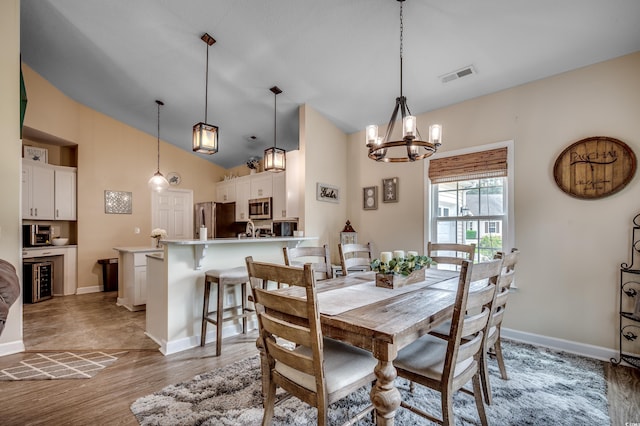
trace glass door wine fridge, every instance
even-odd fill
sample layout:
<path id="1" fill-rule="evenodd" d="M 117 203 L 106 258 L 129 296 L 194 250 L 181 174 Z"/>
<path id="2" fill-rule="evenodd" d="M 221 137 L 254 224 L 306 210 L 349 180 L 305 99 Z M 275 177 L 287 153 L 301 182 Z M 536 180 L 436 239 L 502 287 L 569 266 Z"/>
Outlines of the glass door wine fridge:
<path id="1" fill-rule="evenodd" d="M 36 303 L 53 297 L 53 271 L 54 267 L 52 261 L 36 261 L 26 262 L 23 263 L 23 280 L 24 284 L 23 295 L 23 299 L 24 303 Z"/>

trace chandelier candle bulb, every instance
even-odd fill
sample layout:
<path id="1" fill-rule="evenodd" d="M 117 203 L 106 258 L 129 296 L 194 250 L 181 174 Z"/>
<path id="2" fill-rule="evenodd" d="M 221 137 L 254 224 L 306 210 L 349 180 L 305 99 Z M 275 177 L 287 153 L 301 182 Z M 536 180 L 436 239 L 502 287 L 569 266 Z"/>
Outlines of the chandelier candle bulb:
<path id="1" fill-rule="evenodd" d="M 442 133 L 442 129 L 441 125 L 437 124 L 436 124 L 429 126 L 429 134 L 430 142 L 436 145 L 440 145 L 441 143 Z"/>
<path id="2" fill-rule="evenodd" d="M 382 141 L 381 140 L 378 136 L 378 126 L 376 125 L 368 125 L 366 128 L 366 145 L 369 146 L 380 143 Z"/>
<path id="3" fill-rule="evenodd" d="M 393 258 L 396 259 L 404 259 L 405 257 L 405 252 L 402 250 L 394 250 L 393 253 Z"/>
<path id="4" fill-rule="evenodd" d="M 414 139 L 416 136 L 416 116 L 405 116 L 403 119 L 403 139 Z"/>
<path id="5" fill-rule="evenodd" d="M 388 264 L 389 262 L 392 258 L 392 253 L 390 252 L 381 252 L 380 255 L 380 261 Z"/>

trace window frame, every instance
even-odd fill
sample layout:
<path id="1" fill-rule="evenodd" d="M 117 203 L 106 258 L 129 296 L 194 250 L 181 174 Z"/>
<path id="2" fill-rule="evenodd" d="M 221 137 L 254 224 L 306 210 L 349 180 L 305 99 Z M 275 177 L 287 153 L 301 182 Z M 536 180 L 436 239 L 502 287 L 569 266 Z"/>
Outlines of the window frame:
<path id="1" fill-rule="evenodd" d="M 509 252 L 515 245 L 515 231 L 514 164 L 514 140 L 510 140 L 496 143 L 477 146 L 445 152 L 438 152 L 432 157 L 427 158 L 424 165 L 425 188 L 424 205 L 424 249 L 426 254 L 427 243 L 435 237 L 437 224 L 435 220 L 437 213 L 437 206 L 432 205 L 433 196 L 432 185 L 428 172 L 430 160 L 479 152 L 506 147 L 507 149 L 507 175 L 505 179 L 504 192 L 507 198 L 505 203 L 506 211 L 503 217 L 503 234 L 502 242 L 504 251 Z"/>

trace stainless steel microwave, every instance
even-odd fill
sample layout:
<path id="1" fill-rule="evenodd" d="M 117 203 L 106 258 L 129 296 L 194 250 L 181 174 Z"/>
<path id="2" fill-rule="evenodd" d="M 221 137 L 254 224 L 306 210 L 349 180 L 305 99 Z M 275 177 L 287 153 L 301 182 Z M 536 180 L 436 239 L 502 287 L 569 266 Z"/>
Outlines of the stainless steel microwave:
<path id="1" fill-rule="evenodd" d="M 251 199 L 249 201 L 249 219 L 255 220 L 258 219 L 272 219 L 272 197 L 267 198 Z"/>

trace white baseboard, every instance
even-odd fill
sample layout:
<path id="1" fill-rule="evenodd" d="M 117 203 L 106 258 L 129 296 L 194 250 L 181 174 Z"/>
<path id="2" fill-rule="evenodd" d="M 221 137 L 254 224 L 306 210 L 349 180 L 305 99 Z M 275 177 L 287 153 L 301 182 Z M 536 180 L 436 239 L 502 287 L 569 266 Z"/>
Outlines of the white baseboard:
<path id="1" fill-rule="evenodd" d="M 94 286 L 90 287 L 79 287 L 75 290 L 77 295 L 82 294 L 101 292 L 104 288 L 101 286 Z"/>
<path id="2" fill-rule="evenodd" d="M 19 340 L 0 344 L 0 356 L 4 356 L 22 352 L 24 352 L 25 348 L 23 340 Z"/>
<path id="3" fill-rule="evenodd" d="M 200 336 L 191 336 L 166 342 L 160 342 L 153 337 L 147 334 L 150 338 L 160 345 L 160 351 L 165 355 L 169 355 L 196 347 L 200 345 Z M 223 326 L 222 333 L 223 338 L 234 336 L 242 334 L 242 328 L 241 323 L 237 324 L 230 324 Z M 215 342 L 216 338 L 215 326 L 208 327 L 207 336 L 205 340 L 205 344 L 211 344 Z M 258 325 L 256 319 L 252 319 L 247 321 L 247 329 L 250 331 L 257 329 Z"/>
<path id="4" fill-rule="evenodd" d="M 619 358 L 618 350 L 556 338 L 530 333 L 505 328 L 501 328 L 501 334 L 504 338 L 512 340 L 531 344 L 562 351 L 609 362 L 611 358 Z"/>

